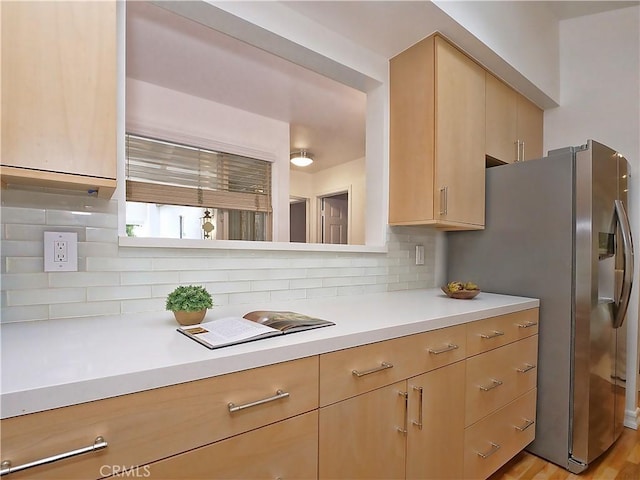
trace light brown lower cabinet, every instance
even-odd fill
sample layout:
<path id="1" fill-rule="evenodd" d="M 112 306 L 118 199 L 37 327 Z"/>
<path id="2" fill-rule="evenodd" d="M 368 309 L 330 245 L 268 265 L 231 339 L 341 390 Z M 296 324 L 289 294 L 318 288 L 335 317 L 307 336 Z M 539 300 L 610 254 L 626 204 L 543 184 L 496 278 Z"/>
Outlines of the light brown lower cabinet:
<path id="1" fill-rule="evenodd" d="M 96 479 L 110 476 L 151 478 L 156 480 L 238 478 L 247 479 L 435 479 L 486 478 L 533 440 L 535 433 L 538 309 L 532 309 L 468 323 L 167 387 L 1 420 L 2 468 L 19 468 L 9 476 L 13 479 Z M 93 444 L 100 437 L 108 446 L 30 468 L 24 466 Z"/>
<path id="2" fill-rule="evenodd" d="M 245 433 L 175 456 L 138 468 L 138 473 L 152 480 L 183 479 L 187 480 L 206 479 L 301 479 L 317 479 L 318 423 L 318 412 L 314 411 Z M 132 476 L 125 471 L 121 477 Z"/>
<path id="3" fill-rule="evenodd" d="M 458 479 L 462 477 L 462 469 L 464 417 L 464 388 L 465 362 L 459 362 L 334 404 L 320 409 L 319 446 L 319 479 L 399 479 L 403 478 L 422 479 Z"/>

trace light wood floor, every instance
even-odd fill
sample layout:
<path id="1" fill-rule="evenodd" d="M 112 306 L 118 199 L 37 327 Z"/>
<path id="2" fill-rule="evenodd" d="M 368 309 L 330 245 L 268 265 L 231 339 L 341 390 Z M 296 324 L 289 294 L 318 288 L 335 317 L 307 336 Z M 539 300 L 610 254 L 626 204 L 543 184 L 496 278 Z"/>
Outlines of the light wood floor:
<path id="1" fill-rule="evenodd" d="M 625 428 L 621 436 L 611 448 L 589 466 L 587 470 L 579 475 L 573 474 L 564 469 L 531 454 L 523 451 L 506 464 L 489 478 L 489 480 L 599 480 L 640 480 L 640 431 Z"/>

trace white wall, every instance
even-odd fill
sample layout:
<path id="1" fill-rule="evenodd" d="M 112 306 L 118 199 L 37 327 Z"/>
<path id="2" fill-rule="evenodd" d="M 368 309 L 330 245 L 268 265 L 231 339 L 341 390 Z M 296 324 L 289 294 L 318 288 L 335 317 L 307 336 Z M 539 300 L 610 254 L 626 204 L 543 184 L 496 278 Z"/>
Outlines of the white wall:
<path id="1" fill-rule="evenodd" d="M 627 372 L 638 372 L 638 321 L 640 262 L 639 248 L 640 233 L 640 6 L 562 21 L 560 25 L 560 107 L 545 112 L 544 150 L 582 144 L 589 138 L 608 145 L 624 154 L 631 166 L 631 175 L 628 207 L 631 220 L 632 234 L 635 241 L 635 271 L 630 310 L 627 315 L 628 327 L 628 355 Z M 627 425 L 637 427 L 636 406 L 637 376 L 627 373 Z"/>
<path id="2" fill-rule="evenodd" d="M 272 172 L 273 194 L 274 241 L 289 241 L 289 124 L 152 84 L 129 78 L 126 82 L 126 127 L 127 131 L 150 136 L 256 158 L 273 162 Z"/>
<path id="3" fill-rule="evenodd" d="M 452 1 L 433 1 L 437 6 L 478 39 L 556 102 L 559 98 L 560 84 L 558 39 L 559 35 L 559 22 L 542 2 L 518 1 Z M 498 74 L 507 82 L 526 95 L 532 97 L 515 83 L 517 76 L 504 78 L 508 73 Z M 496 65 L 486 65 L 491 71 L 500 67 Z"/>

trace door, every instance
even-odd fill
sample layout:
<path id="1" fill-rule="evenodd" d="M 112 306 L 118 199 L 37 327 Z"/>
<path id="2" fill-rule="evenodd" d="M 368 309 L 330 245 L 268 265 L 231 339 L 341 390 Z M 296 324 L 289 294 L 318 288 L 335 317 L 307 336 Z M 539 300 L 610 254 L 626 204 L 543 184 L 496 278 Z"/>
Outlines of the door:
<path id="1" fill-rule="evenodd" d="M 307 209 L 308 201 L 304 199 L 291 198 L 290 203 L 290 242 L 307 243 Z"/>
<path id="2" fill-rule="evenodd" d="M 407 392 L 409 397 L 408 410 L 409 414 L 408 431 L 406 479 L 435 479 L 440 480 L 449 479 L 456 480 L 463 477 L 464 436 L 465 418 L 462 413 L 465 409 L 465 362 L 461 361 L 408 380 Z"/>
<path id="3" fill-rule="evenodd" d="M 321 408 L 319 415 L 319 479 L 399 479 L 405 477 L 405 455 L 407 411 L 407 401 L 406 382 L 403 381 Z"/>
<path id="4" fill-rule="evenodd" d="M 349 201 L 347 192 L 321 198 L 321 243 L 334 244 L 348 244 L 348 205 Z"/>

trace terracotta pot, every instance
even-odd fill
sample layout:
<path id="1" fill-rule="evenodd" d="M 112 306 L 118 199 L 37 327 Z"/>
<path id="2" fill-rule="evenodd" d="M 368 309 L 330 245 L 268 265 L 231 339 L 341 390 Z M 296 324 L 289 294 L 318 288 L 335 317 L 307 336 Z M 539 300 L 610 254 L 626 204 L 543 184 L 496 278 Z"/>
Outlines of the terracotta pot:
<path id="1" fill-rule="evenodd" d="M 199 324 L 204 318 L 206 314 L 207 310 L 203 309 L 204 310 L 190 312 L 184 311 L 175 311 L 173 312 L 177 322 L 181 325 L 185 326 Z"/>

